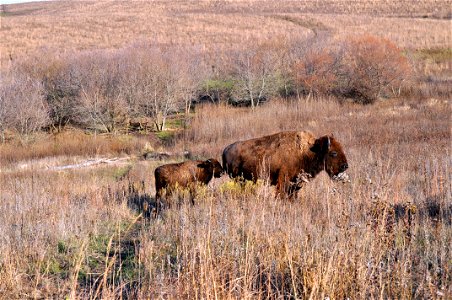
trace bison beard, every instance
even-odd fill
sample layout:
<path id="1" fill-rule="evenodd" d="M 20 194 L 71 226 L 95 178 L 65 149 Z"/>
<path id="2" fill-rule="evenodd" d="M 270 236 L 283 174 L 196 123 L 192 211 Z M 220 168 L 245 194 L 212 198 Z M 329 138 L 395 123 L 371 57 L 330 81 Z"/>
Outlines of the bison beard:
<path id="1" fill-rule="evenodd" d="M 223 167 L 230 177 L 256 181 L 259 178 L 269 178 L 271 184 L 276 186 L 277 194 L 285 194 L 292 198 L 305 182 L 309 181 L 324 169 L 332 179 L 338 178 L 348 167 L 347 160 L 341 145 L 333 136 L 314 137 L 313 133 L 302 131 L 288 131 L 244 141 L 239 141 L 228 146 L 224 149 L 222 157 L 223 161 Z"/>

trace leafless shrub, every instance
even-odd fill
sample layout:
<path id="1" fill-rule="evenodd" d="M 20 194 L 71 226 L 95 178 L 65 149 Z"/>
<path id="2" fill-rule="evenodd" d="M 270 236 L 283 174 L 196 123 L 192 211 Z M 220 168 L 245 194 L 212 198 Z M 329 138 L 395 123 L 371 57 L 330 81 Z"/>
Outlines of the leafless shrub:
<path id="1" fill-rule="evenodd" d="M 51 60 L 48 63 L 53 65 L 48 67 L 42 80 L 46 94 L 46 99 L 49 110 L 49 116 L 52 121 L 52 127 L 58 131 L 60 131 L 69 123 L 75 123 L 77 118 L 76 114 L 81 104 L 80 98 L 81 88 L 81 75 L 77 69 L 77 65 L 72 58 L 65 56 L 67 57 L 58 57 Z"/>
<path id="2" fill-rule="evenodd" d="M 41 83 L 42 93 L 47 101 L 49 116 L 51 120 L 51 126 L 59 130 L 68 123 L 104 132 L 114 132 L 126 126 L 131 118 L 147 117 L 152 119 L 155 124 L 155 130 L 165 130 L 167 115 L 181 111 L 190 112 L 202 73 L 199 69 L 201 63 L 199 51 L 194 47 L 183 51 L 173 46 L 167 45 L 136 44 L 132 46 L 110 51 L 104 50 L 79 52 L 68 55 L 57 54 L 49 55 L 50 59 L 34 58 L 19 62 L 13 71 L 14 76 L 28 76 L 37 82 Z"/>
<path id="3" fill-rule="evenodd" d="M 122 95 L 130 109 L 130 116 L 143 116 L 153 118 L 157 130 L 161 131 L 166 129 L 166 120 L 169 114 L 181 111 L 189 112 L 191 108 L 193 98 L 198 86 L 197 74 L 199 62 L 196 51 L 183 51 L 173 47 L 164 45 L 160 46 L 136 45 L 136 46 L 124 49 L 120 54 L 124 63 L 124 67 L 122 73 L 122 81 L 119 83 Z"/>
<path id="4" fill-rule="evenodd" d="M 81 70 L 80 95 L 80 99 L 81 105 L 78 109 L 77 116 L 78 122 L 88 127 L 97 129 L 96 126 L 100 126 L 101 130 L 108 132 L 114 132 L 118 124 L 124 124 L 128 112 L 128 108 L 120 89 L 120 85 L 122 77 L 119 66 L 119 62 L 117 58 L 114 54 L 100 52 L 100 53 L 93 52 L 84 54 L 79 57 L 77 62 Z"/>
<path id="5" fill-rule="evenodd" d="M 11 78 L 4 78 L 0 86 L 0 124 L 2 132 L 7 128 L 11 128 L 17 130 L 20 134 L 25 135 L 35 132 L 48 125 L 50 120 L 48 116 L 46 104 L 44 100 L 44 92 L 42 84 L 38 81 L 26 76 L 20 76 L 16 75 Z"/>
<path id="6" fill-rule="evenodd" d="M 311 45 L 304 45 L 303 51 L 297 53 L 298 57 L 292 68 L 293 77 L 299 91 L 303 92 L 309 96 L 314 95 L 334 95 L 351 98 L 356 102 L 366 104 L 374 102 L 378 97 L 395 97 L 400 95 L 403 85 L 409 78 L 411 69 L 407 59 L 396 45 L 385 39 L 369 35 L 350 37 L 342 41 L 317 40 Z"/>
<path id="7" fill-rule="evenodd" d="M 399 95 L 403 84 L 409 75 L 410 71 L 410 67 L 407 59 L 396 45 L 388 40 L 369 35 L 351 37 L 345 41 L 345 51 L 342 64 L 343 70 L 343 74 L 341 82 L 341 94 L 355 98 L 358 102 L 365 103 L 371 103 L 381 96 L 388 96 L 392 93 L 395 96 Z"/>
<path id="8" fill-rule="evenodd" d="M 79 68 L 77 59 L 79 53 L 70 52 L 63 54 L 43 48 L 39 54 L 31 55 L 27 58 L 14 63 L 9 72 L 12 76 L 28 76 L 37 82 L 41 83 L 50 121 L 48 129 L 60 131 L 65 125 L 75 122 L 77 110 L 80 108 L 80 87 L 82 76 L 81 69 Z"/>
<path id="9" fill-rule="evenodd" d="M 253 109 L 261 102 L 275 96 L 278 90 L 278 79 L 277 75 L 278 67 L 277 50 L 274 44 L 268 43 L 253 44 L 249 43 L 235 53 L 230 54 L 234 57 L 233 63 L 234 87 L 234 98 L 238 101 L 243 101 L 248 102 Z"/>
<path id="10" fill-rule="evenodd" d="M 127 126 L 131 119 L 143 117 L 151 119 L 157 131 L 165 130 L 168 116 L 177 112 L 189 113 L 195 97 L 206 97 L 213 102 L 225 101 L 257 107 L 262 102 L 281 95 L 287 97 L 293 94 L 293 83 L 298 92 L 309 96 L 335 95 L 350 97 L 360 103 L 369 103 L 381 96 L 399 95 L 403 83 L 410 72 L 407 60 L 396 46 L 389 41 L 371 36 L 363 36 L 350 38 L 342 43 L 322 36 L 313 38 L 310 43 L 296 43 L 280 38 L 258 43 L 248 42 L 234 49 L 221 49 L 208 54 L 195 47 L 188 47 L 183 51 L 172 45 L 140 43 L 117 50 L 85 51 L 68 56 L 56 55 L 50 60 L 30 59 L 20 64 L 15 73 L 19 76 L 29 76 L 41 84 L 46 98 L 52 126 L 59 129 L 68 123 L 106 132 L 115 132 Z"/>
<path id="11" fill-rule="evenodd" d="M 308 95 L 308 99 L 311 95 L 315 95 L 319 96 L 331 94 L 338 86 L 338 75 L 340 71 L 341 65 L 340 57 L 331 50 L 323 48 L 312 47 L 305 51 L 294 65 L 292 70 L 295 83 L 297 84 L 298 93 L 302 92 Z"/>

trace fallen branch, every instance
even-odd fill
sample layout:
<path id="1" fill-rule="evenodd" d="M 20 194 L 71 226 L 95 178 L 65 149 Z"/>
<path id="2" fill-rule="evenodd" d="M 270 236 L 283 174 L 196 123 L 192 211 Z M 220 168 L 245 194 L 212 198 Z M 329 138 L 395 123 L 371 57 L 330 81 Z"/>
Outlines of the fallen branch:
<path id="1" fill-rule="evenodd" d="M 81 163 L 77 164 L 49 167 L 46 169 L 50 170 L 61 170 L 72 169 L 88 167 L 97 165 L 102 164 L 108 164 L 131 160 L 130 159 L 130 157 L 123 157 L 125 158 L 120 158 L 100 159 L 91 159 Z"/>

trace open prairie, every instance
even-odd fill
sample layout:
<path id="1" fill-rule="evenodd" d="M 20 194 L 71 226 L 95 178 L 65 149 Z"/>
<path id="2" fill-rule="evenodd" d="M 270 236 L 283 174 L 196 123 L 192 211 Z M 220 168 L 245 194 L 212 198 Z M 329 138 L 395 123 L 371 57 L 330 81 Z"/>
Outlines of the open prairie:
<path id="1" fill-rule="evenodd" d="M 345 1 L 230 1 L 53 1 L 1 6 L 1 35 L 0 152 L 0 299 L 359 299 L 452 299 L 452 252 L 451 91 L 451 20 L 450 1 Z M 156 211 L 154 171 L 159 165 L 191 159 L 221 158 L 223 148 L 233 142 L 286 130 L 308 130 L 319 136 L 332 133 L 342 144 L 348 159 L 350 182 L 334 182 L 323 172 L 303 187 L 294 200 L 280 199 L 266 179 L 242 185 L 224 176 L 198 188 L 193 205 L 185 190 L 169 198 L 170 207 Z M 307 56 L 318 50 L 325 64 L 312 64 L 315 68 L 343 59 L 318 77 L 295 77 L 306 86 L 288 93 L 275 92 L 250 105 L 229 104 L 223 98 L 246 97 L 232 89 L 246 79 L 226 76 L 229 65 L 240 65 L 230 57 L 240 56 L 250 44 L 269 42 L 276 46 L 277 57 Z M 392 74 L 406 67 L 394 81 L 399 85 L 380 84 L 376 98 L 365 105 L 350 96 L 336 96 L 337 86 L 344 88 L 343 78 L 328 77 L 329 71 L 339 75 L 350 60 L 346 49 L 361 49 Z M 161 124 L 161 112 L 149 112 L 156 124 L 137 118 L 137 108 L 149 110 L 148 106 L 135 105 L 130 98 L 149 97 L 157 91 L 170 100 L 182 99 Z M 148 92 L 170 61 L 174 64 L 165 80 L 177 82 L 171 74 L 184 74 L 181 86 L 192 85 L 195 92 L 168 93 L 176 84 Z M 194 53 L 210 54 L 218 70 L 198 78 L 193 75 L 206 71 L 185 66 Z M 382 41 L 373 37 L 385 38 L 382 50 L 392 49 L 399 59 L 395 65 L 363 46 Z M 304 40 L 317 46 L 287 53 L 281 47 Z M 42 115 L 32 114 L 43 108 L 21 109 L 42 96 L 45 101 Z M 276 68 L 278 89 L 286 86 L 282 63 Z M 352 35 L 365 34 L 365 38 L 342 47 Z M 9 100 L 22 104 L 3 114 Z M 143 43 L 163 45 L 168 48 L 142 47 Z M 104 96 L 106 113 L 97 108 Z M 70 112 L 58 119 L 54 116 L 70 108 Z M 332 88 L 323 79 L 339 82 Z M 102 113 L 114 120 L 109 125 Z M 329 46 L 339 50 L 330 55 Z M 46 118 L 58 123 L 39 122 Z M 201 101 L 202 96 L 217 100 Z M 141 129 L 130 129 L 133 122 Z"/>
<path id="2" fill-rule="evenodd" d="M 173 43 L 181 45 L 201 45 L 205 47 L 225 47 L 237 44 L 247 40 L 265 40 L 275 36 L 297 37 L 314 35 L 324 32 L 335 35 L 367 33 L 374 34 L 391 39 L 400 47 L 417 49 L 450 47 L 451 42 L 450 19 L 450 1 L 421 0 L 414 3 L 410 1 L 387 1 L 383 0 L 365 1 L 345 1 L 340 0 L 326 1 L 221 1 L 63 1 L 35 2 L 17 5 L 3 5 L 3 11 L 1 15 L 1 26 L 2 42 L 0 46 L 3 64 L 10 54 L 13 58 L 45 48 L 62 50 L 115 48 L 142 40 L 150 40 L 156 43 Z"/>

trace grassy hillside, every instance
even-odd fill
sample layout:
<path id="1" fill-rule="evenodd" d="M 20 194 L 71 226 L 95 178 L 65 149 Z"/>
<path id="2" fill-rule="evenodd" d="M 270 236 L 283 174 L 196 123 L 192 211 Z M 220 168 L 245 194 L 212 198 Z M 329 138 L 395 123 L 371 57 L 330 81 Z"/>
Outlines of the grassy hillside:
<path id="1" fill-rule="evenodd" d="M 133 1 L 121 2 L 99 1 L 52 1 L 2 6 L 1 21 L 2 42 L 0 48 L 2 55 L 2 63 L 6 62 L 10 55 L 14 58 L 37 51 L 41 48 L 68 50 L 117 48 L 141 40 L 150 40 L 156 43 L 172 43 L 194 45 L 201 45 L 205 47 L 225 47 L 241 43 L 245 40 L 263 40 L 279 35 L 299 37 L 327 32 L 336 35 L 358 34 L 364 33 L 377 35 L 388 38 L 401 47 L 416 48 L 433 48 L 450 47 L 450 9 L 447 1 L 421 0 L 414 5 L 409 1 L 392 2 L 377 0 L 373 1 L 181 1 Z"/>

